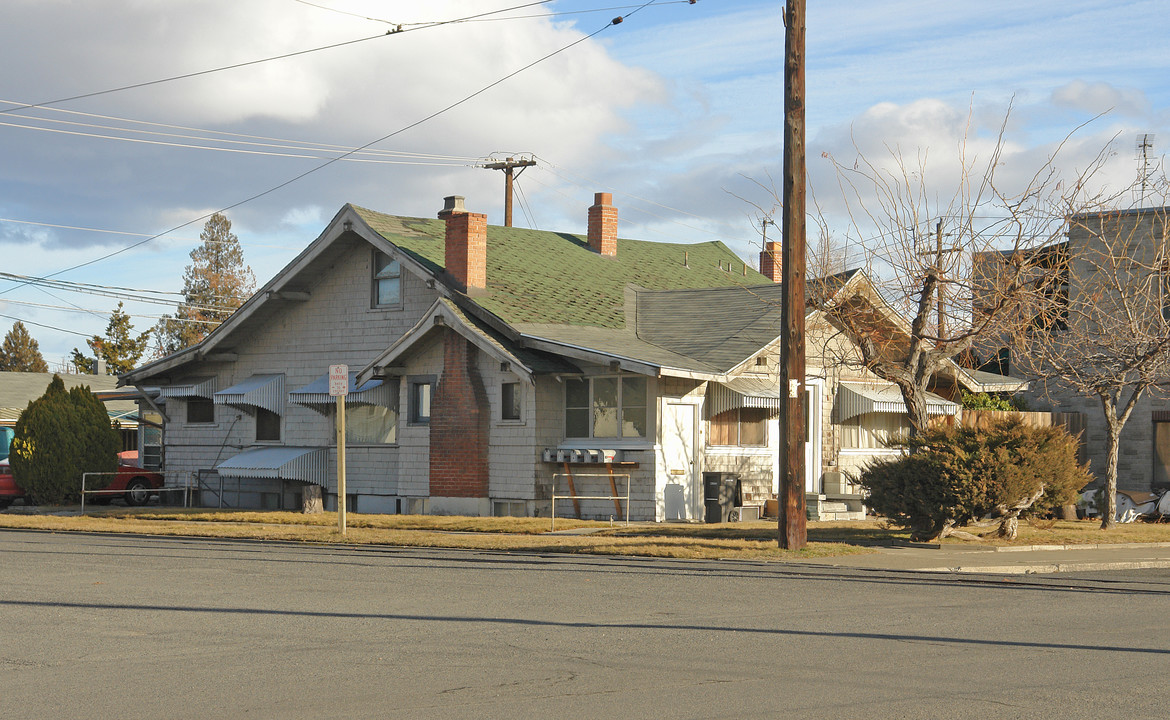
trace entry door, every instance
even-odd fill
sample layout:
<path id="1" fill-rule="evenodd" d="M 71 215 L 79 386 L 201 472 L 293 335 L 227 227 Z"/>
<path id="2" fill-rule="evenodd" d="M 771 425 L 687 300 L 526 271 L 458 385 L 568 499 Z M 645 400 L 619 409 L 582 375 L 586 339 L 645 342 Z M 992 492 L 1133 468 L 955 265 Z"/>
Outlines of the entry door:
<path id="1" fill-rule="evenodd" d="M 660 455 L 656 475 L 656 519 L 660 521 L 697 519 L 700 515 L 702 499 L 698 466 L 698 405 L 664 400 L 661 421 Z"/>
<path id="2" fill-rule="evenodd" d="M 822 415 L 822 386 L 820 380 L 812 380 L 806 379 L 805 427 L 806 433 L 805 442 L 805 476 L 806 492 L 823 492 L 821 465 Z"/>

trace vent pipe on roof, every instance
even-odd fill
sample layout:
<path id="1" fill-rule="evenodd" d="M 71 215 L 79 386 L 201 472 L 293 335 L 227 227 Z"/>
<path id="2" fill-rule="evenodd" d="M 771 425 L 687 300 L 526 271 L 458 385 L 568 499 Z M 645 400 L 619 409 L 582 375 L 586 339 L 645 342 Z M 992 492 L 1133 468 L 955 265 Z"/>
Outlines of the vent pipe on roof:
<path id="1" fill-rule="evenodd" d="M 606 256 L 616 256 L 617 225 L 618 219 L 617 209 L 612 205 L 612 193 L 595 192 L 595 203 L 588 211 L 588 241 L 591 249 L 601 255 Z"/>
<path id="2" fill-rule="evenodd" d="M 438 214 L 439 218 L 444 220 L 446 225 L 445 240 L 445 270 L 464 290 L 486 287 L 486 214 L 470 213 L 464 208 L 464 198 L 460 196 L 449 196 L 444 199 L 444 207 Z"/>

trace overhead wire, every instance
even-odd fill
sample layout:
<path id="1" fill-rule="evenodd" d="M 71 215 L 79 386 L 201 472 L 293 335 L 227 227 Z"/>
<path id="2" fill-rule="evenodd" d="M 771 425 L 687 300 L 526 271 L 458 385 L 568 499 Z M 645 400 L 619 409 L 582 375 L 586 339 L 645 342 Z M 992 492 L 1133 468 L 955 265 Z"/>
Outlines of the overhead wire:
<path id="1" fill-rule="evenodd" d="M 518 6 L 480 13 L 454 19 L 422 23 L 397 23 L 392 29 L 380 34 L 330 44 L 313 48 L 247 61 L 136 83 L 29 104 L 18 107 L 0 110 L 1 115 L 19 110 L 46 107 L 76 100 L 99 96 L 227 71 L 347 46 L 408 32 L 465 22 L 530 6 L 551 2 L 554 0 L 539 0 L 539 1 Z M 653 2 L 649 2 L 629 13 L 632 15 Z"/>
<path id="2" fill-rule="evenodd" d="M 613 26 L 622 22 L 624 18 L 618 16 L 604 26 L 530 62 L 464 97 L 416 121 L 340 155 L 329 159 L 274 186 L 210 213 L 205 214 L 180 224 L 170 229 L 110 253 L 47 275 L 51 277 L 92 265 L 146 244 L 158 238 L 208 218 L 217 213 L 223 213 L 273 193 L 350 156 L 421 125 L 451 110 L 464 104 L 525 71 L 596 36 Z M 651 4 L 652 0 L 631 11 L 630 16 Z M 9 288 L 0 294 L 9 292 L 16 288 Z"/>
<path id="3" fill-rule="evenodd" d="M 76 335 L 87 338 L 91 337 L 92 333 L 85 333 L 58 327 L 45 324 L 5 314 L 0 314 L 0 317 L 18 322 L 27 325 L 31 325 L 64 333 Z"/>
<path id="4" fill-rule="evenodd" d="M 584 10 L 560 11 L 527 15 L 518 15 L 499 18 L 485 17 L 479 17 L 458 21 L 462 23 L 479 22 L 496 22 L 523 19 L 543 18 L 617 11 L 640 7 L 636 5 L 625 5 L 597 8 L 592 8 Z M 332 12 L 390 25 L 405 27 L 416 25 L 425 25 L 429 23 L 396 23 L 392 21 L 363 15 L 303 0 L 293 0 L 301 4 Z M 695 4 L 696 0 L 656 0 L 646 5 Z M 495 12 L 496 14 L 538 5 L 547 4 L 555 0 L 542 0 Z"/>
<path id="5" fill-rule="evenodd" d="M 110 115 L 59 108 L 39 108 L 40 111 L 139 125 L 198 133 L 203 136 L 176 134 L 171 136 L 208 141 L 217 141 L 264 146 L 289 147 L 317 151 L 349 150 L 351 146 L 313 141 L 305 141 L 242 133 L 136 119 Z M 478 157 L 379 149 L 368 149 L 363 153 L 377 156 L 474 161 Z M 76 123 L 81 126 L 136 132 L 129 128 L 121 128 L 111 125 Z M 25 118 L 48 122 L 64 122 L 30 115 L 17 115 Z M 0 100 L 0 104 L 19 105 L 24 104 L 11 100 Z"/>

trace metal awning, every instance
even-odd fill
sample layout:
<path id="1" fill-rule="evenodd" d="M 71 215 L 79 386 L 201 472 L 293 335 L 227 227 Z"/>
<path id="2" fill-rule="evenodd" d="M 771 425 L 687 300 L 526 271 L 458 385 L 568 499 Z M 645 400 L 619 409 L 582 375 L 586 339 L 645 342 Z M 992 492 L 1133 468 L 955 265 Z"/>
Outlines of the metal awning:
<path id="1" fill-rule="evenodd" d="M 349 373 L 348 393 L 345 398 L 345 405 L 373 405 L 392 408 L 397 406 L 397 382 L 376 378 L 371 379 L 359 386 L 356 382 L 357 371 Z M 329 379 L 327 373 L 301 388 L 289 392 L 288 398 L 290 402 L 323 411 L 336 403 L 336 398 L 330 395 L 328 391 Z"/>
<path id="2" fill-rule="evenodd" d="M 780 412 L 779 387 L 777 382 L 761 378 L 744 378 L 740 377 L 723 382 L 711 382 L 708 391 L 708 414 L 712 416 L 731 409 L 744 408 L 760 408 Z"/>
<path id="3" fill-rule="evenodd" d="M 284 406 L 284 375 L 280 374 L 254 375 L 246 380 L 224 390 L 214 393 L 214 403 L 244 408 L 259 407 L 278 414 L 283 414 Z"/>
<path id="4" fill-rule="evenodd" d="M 898 387 L 892 384 L 854 384 L 840 383 L 833 410 L 833 422 L 839 423 L 859 415 L 869 413 L 907 413 L 906 406 Z M 927 392 L 926 397 L 928 415 L 954 415 L 958 413 L 960 406 L 936 394 Z"/>
<path id="5" fill-rule="evenodd" d="M 159 390 L 159 397 L 164 399 L 169 398 L 181 398 L 197 397 L 212 400 L 216 389 L 216 377 L 191 377 L 169 386 L 162 386 Z"/>
<path id="6" fill-rule="evenodd" d="M 329 477 L 329 448 L 289 447 L 271 447 L 248 450 L 233 457 L 218 465 L 216 469 L 220 476 L 232 478 L 252 478 L 294 480 L 310 483 L 326 487 Z"/>

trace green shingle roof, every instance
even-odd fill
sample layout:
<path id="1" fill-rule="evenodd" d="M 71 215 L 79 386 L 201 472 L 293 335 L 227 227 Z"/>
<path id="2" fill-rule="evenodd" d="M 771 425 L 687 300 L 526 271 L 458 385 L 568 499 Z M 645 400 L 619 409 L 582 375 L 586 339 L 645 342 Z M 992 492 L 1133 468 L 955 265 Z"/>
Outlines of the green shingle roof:
<path id="1" fill-rule="evenodd" d="M 618 239 L 616 257 L 603 257 L 590 250 L 585 236 L 520 228 L 487 227 L 487 293 L 473 295 L 476 303 L 511 325 L 530 324 L 585 326 L 615 329 L 625 328 L 624 291 L 631 284 L 651 290 L 690 289 L 773 284 L 765 277 L 745 264 L 721 242 L 690 244 L 652 242 Z M 440 220 L 398 217 L 357 207 L 353 208 L 370 227 L 433 272 L 441 272 L 444 262 L 445 223 Z"/>

